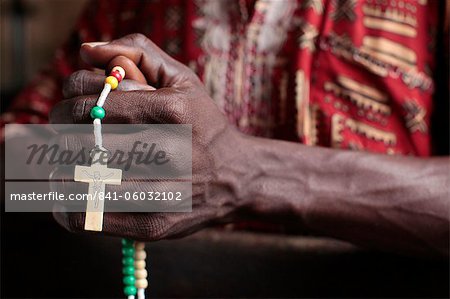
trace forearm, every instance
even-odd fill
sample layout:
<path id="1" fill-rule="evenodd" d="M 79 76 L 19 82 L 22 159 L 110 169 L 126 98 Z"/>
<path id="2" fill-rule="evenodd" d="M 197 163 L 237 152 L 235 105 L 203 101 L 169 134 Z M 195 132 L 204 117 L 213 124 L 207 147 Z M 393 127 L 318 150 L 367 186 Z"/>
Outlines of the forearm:
<path id="1" fill-rule="evenodd" d="M 449 237 L 449 158 L 420 159 L 409 157 L 388 156 L 303 146 L 293 143 L 256 138 L 248 138 L 246 142 L 249 150 L 246 158 L 232 171 L 239 175 L 239 188 L 234 188 L 242 206 L 250 210 L 252 214 L 267 217 L 272 217 L 292 225 L 293 218 L 300 225 L 312 232 L 342 239 L 364 246 L 385 250 L 390 250 L 410 254 L 437 254 L 448 255 Z"/>

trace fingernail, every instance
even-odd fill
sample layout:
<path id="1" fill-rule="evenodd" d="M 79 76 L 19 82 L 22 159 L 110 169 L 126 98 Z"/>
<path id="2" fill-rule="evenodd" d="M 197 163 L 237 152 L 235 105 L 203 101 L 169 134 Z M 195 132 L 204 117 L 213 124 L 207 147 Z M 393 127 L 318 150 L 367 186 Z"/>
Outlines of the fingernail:
<path id="1" fill-rule="evenodd" d="M 109 43 L 110 42 L 86 42 L 88 43 L 84 43 L 80 46 L 86 46 L 93 47 L 105 45 Z"/>

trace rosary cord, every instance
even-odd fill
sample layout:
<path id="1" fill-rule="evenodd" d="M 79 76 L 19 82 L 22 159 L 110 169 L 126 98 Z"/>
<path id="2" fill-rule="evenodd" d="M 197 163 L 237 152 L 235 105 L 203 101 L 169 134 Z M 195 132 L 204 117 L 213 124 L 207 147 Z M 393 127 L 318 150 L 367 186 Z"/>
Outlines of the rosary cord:
<path id="1" fill-rule="evenodd" d="M 108 95 L 111 90 L 111 85 L 109 83 L 105 83 L 104 87 L 97 101 L 96 105 L 100 107 L 103 107 L 104 104 Z"/>
<path id="2" fill-rule="evenodd" d="M 139 299 L 145 299 L 145 290 L 148 286 L 146 265 L 145 258 L 146 260 L 145 243 L 137 242 L 127 239 L 122 239 L 122 253 L 123 257 L 122 261 L 123 269 L 122 267 L 124 289 L 123 290 L 128 299 L 135 299 L 136 293 L 138 298 Z M 125 72 L 123 68 L 117 66 L 112 69 L 110 74 L 105 80 L 104 87 L 97 101 L 96 106 L 92 108 L 90 114 L 93 119 L 95 147 L 101 150 L 106 150 L 103 146 L 102 133 L 102 127 L 101 120 L 105 117 L 106 113 L 103 107 L 111 90 L 116 89 L 125 76 Z"/>
<path id="3" fill-rule="evenodd" d="M 95 118 L 93 122 L 94 130 L 95 147 L 98 148 L 103 148 L 102 138 L 102 134 L 101 119 L 97 118 Z"/>
<path id="4" fill-rule="evenodd" d="M 90 114 L 93 119 L 95 143 L 95 147 L 104 150 L 103 146 L 101 130 L 101 120 L 105 117 L 106 113 L 103 106 L 111 90 L 116 89 L 125 76 L 125 72 L 122 67 L 116 66 L 112 70 L 109 76 L 105 80 L 104 87 L 97 101 L 96 105 L 91 109 Z"/>
<path id="5" fill-rule="evenodd" d="M 145 290 L 148 286 L 146 265 L 145 258 L 146 260 L 145 243 L 137 242 L 127 239 L 122 239 L 122 261 L 123 269 L 122 267 L 124 289 L 123 290 L 128 299 L 135 299 L 136 293 L 138 298 L 139 299 L 145 299 Z M 102 127 L 101 120 L 105 117 L 106 113 L 103 106 L 111 90 L 116 89 L 125 76 L 125 72 L 123 68 L 117 66 L 112 69 L 110 74 L 105 80 L 104 87 L 97 101 L 96 106 L 91 109 L 90 114 L 93 119 L 95 146 L 95 148 L 102 150 L 107 150 L 103 147 L 102 132 Z"/>

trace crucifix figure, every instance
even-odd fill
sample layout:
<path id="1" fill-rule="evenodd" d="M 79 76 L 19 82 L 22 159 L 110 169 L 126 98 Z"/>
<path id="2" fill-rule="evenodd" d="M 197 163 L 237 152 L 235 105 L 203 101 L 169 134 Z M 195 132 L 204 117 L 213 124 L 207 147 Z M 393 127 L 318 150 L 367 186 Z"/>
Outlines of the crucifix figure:
<path id="1" fill-rule="evenodd" d="M 75 168 L 74 181 L 84 182 L 89 184 L 88 195 L 89 193 L 87 204 L 84 229 L 92 231 L 102 231 L 104 206 L 105 188 L 105 184 L 117 185 L 121 185 L 122 169 L 113 169 L 107 167 L 107 156 L 105 152 L 95 150 L 92 156 L 92 162 L 91 166 L 84 166 L 76 165 Z"/>

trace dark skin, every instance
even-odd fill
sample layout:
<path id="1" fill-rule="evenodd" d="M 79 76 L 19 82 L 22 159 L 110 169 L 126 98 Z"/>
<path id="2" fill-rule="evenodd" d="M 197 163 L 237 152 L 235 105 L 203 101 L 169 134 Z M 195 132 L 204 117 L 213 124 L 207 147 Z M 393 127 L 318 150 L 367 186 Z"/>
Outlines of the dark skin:
<path id="1" fill-rule="evenodd" d="M 104 233 L 148 241 L 182 236 L 215 223 L 257 219 L 281 223 L 314 234 L 334 237 L 366 247 L 405 254 L 449 257 L 449 159 L 445 157 L 424 159 L 409 157 L 396 157 L 307 146 L 295 143 L 251 137 L 241 134 L 230 125 L 209 96 L 199 79 L 185 66 L 172 59 L 142 35 L 130 35 L 105 45 L 82 47 L 81 54 L 84 60 L 92 65 L 106 70 L 119 63 L 126 68 L 128 81 L 120 87 L 125 90 L 112 92 L 105 106 L 107 123 L 167 123 L 192 124 L 193 136 L 192 172 L 193 184 L 193 213 L 106 213 L 104 221 Z M 89 108 L 94 105 L 104 77 L 84 70 L 73 75 L 65 86 L 64 93 L 68 99 L 59 103 L 51 113 L 51 123 L 86 123 L 90 121 Z M 71 231 L 83 231 L 84 213 L 54 213 L 58 222 Z M 132 182 L 124 182 L 120 188 L 133 191 Z M 123 144 L 128 143 L 124 135 Z M 154 91 L 150 86 L 158 87 Z"/>

